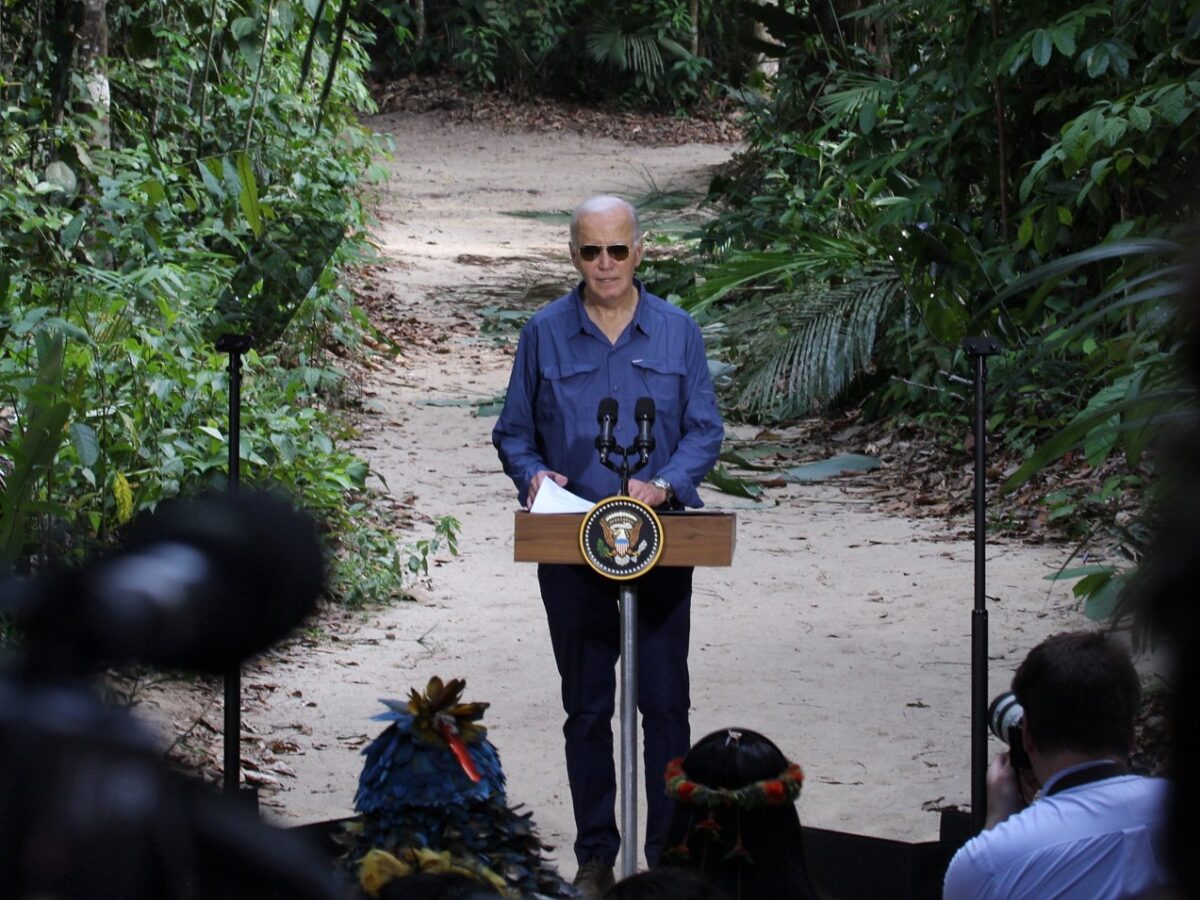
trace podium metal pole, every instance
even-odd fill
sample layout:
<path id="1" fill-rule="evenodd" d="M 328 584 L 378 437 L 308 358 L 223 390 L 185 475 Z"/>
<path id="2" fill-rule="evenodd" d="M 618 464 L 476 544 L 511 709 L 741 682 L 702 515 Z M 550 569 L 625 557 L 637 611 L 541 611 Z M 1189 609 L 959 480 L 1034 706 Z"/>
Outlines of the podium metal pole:
<path id="1" fill-rule="evenodd" d="M 638 851 L 637 780 L 637 587 L 622 582 L 620 590 L 621 624 L 621 680 L 620 703 L 621 729 L 621 794 L 622 878 L 636 874 Z"/>

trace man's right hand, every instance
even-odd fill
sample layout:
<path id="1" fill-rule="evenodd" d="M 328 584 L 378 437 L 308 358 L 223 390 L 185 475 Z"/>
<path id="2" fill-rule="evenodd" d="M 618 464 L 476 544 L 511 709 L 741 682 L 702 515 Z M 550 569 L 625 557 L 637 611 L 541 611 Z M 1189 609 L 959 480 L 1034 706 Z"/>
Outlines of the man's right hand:
<path id="1" fill-rule="evenodd" d="M 568 481 L 567 477 L 559 473 L 548 470 L 541 470 L 531 480 L 527 491 L 526 502 L 526 510 L 531 509 L 538 490 L 544 480 L 548 477 L 552 479 L 560 486 L 565 487 Z"/>

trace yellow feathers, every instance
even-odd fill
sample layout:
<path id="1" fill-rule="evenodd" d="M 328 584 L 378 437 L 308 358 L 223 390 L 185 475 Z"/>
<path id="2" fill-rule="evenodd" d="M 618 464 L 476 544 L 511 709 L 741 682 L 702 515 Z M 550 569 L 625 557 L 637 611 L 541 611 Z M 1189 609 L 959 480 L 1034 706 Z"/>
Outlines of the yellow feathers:
<path id="1" fill-rule="evenodd" d="M 442 873 L 447 872 L 462 875 L 484 884 L 489 884 L 506 897 L 514 896 L 502 878 L 489 869 L 468 860 L 453 857 L 449 852 L 437 852 L 423 848 L 407 847 L 399 851 L 399 857 L 378 849 L 372 849 L 360 860 L 359 879 L 363 889 L 371 898 L 377 898 L 381 889 L 394 878 L 401 878 L 420 873 Z"/>

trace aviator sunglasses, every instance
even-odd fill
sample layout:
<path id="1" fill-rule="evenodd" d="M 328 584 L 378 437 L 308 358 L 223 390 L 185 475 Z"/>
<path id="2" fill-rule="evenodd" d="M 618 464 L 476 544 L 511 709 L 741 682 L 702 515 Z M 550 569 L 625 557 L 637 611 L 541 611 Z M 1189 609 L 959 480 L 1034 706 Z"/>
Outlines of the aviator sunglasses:
<path id="1" fill-rule="evenodd" d="M 589 262 L 595 261 L 599 256 L 602 250 L 607 251 L 608 256 L 614 261 L 621 262 L 628 258 L 631 248 L 625 244 L 617 244 L 604 246 L 588 244 L 578 247 L 578 253 L 583 260 Z"/>

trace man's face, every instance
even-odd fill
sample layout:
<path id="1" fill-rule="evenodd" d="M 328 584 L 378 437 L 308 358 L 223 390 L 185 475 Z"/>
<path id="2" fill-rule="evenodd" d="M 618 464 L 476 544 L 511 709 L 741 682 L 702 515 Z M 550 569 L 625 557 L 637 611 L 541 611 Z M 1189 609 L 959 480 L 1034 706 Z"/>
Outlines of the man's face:
<path id="1" fill-rule="evenodd" d="M 572 262 L 584 280 L 587 299 L 607 305 L 616 304 L 627 298 L 632 288 L 633 276 L 643 256 L 642 245 L 634 242 L 634 225 L 626 210 L 619 208 L 586 214 L 578 222 L 576 243 L 571 249 Z M 614 259 L 609 247 L 627 247 L 629 251 L 624 260 Z M 601 248 L 593 260 L 584 258 L 592 252 L 592 248 Z"/>

